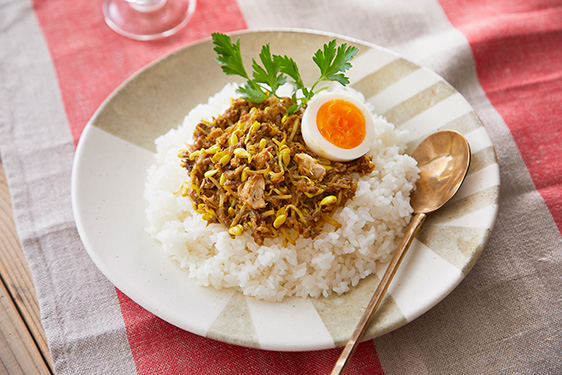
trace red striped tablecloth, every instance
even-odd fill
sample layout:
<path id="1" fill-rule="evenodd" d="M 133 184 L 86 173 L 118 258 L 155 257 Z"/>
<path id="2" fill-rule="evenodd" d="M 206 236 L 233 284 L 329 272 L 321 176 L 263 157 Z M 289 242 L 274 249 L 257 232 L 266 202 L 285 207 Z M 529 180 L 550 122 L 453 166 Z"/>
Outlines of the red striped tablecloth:
<path id="1" fill-rule="evenodd" d="M 87 256 L 77 234 L 70 201 L 70 173 L 75 146 L 88 119 L 105 98 L 125 79 L 152 60 L 215 32 L 265 28 L 304 28 L 332 32 L 388 47 L 441 75 L 467 98 L 481 118 L 494 142 L 501 170 L 501 194 L 499 216 L 487 246 L 472 271 L 451 295 L 419 319 L 389 334 L 360 345 L 347 374 L 562 374 L 562 161 L 562 2 L 558 0 L 509 1 L 463 0 L 323 1 L 200 0 L 190 25 L 173 38 L 152 42 L 136 42 L 117 35 L 104 24 L 100 1 L 24 0 L 0 2 L 0 153 L 8 179 L 18 232 L 36 284 L 43 322 L 57 374 L 328 374 L 341 349 L 295 353 L 264 351 L 225 344 L 185 332 L 148 313 L 115 288 L 97 270 Z"/>

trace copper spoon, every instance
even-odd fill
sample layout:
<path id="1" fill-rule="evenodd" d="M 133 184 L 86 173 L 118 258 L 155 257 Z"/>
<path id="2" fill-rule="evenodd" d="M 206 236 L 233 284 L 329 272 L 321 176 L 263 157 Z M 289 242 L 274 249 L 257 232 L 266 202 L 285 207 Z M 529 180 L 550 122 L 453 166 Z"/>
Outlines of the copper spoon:
<path id="1" fill-rule="evenodd" d="M 401 243 L 390 263 L 382 279 L 352 335 L 344 348 L 331 373 L 333 375 L 341 374 L 344 368 L 353 354 L 370 321 L 381 302 L 389 286 L 415 235 L 428 214 L 440 208 L 457 192 L 465 178 L 470 164 L 470 147 L 466 139 L 458 132 L 446 130 L 432 134 L 422 141 L 414 151 L 411 156 L 417 160 L 420 171 L 420 176 L 411 195 L 411 204 L 415 214 L 406 229 Z"/>

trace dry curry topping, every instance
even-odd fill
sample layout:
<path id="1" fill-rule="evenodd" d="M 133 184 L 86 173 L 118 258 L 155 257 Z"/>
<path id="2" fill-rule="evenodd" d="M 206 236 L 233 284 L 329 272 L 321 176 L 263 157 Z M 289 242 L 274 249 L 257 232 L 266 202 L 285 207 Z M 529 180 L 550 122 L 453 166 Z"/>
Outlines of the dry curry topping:
<path id="1" fill-rule="evenodd" d="M 287 109 L 294 104 L 290 98 L 278 98 L 273 96 L 260 103 L 255 103 L 242 99 L 234 100 L 230 108 L 211 122 L 202 121 L 196 127 L 192 144 L 177 154 L 182 159 L 181 166 L 187 169 L 191 181 L 177 192 L 192 199 L 195 209 L 209 223 L 220 223 L 226 227 L 231 236 L 241 235 L 245 230 L 250 230 L 256 243 L 261 246 L 266 238 L 281 237 L 284 244 L 295 244 L 297 237 L 313 238 L 322 232 L 325 222 L 338 229 L 341 225 L 331 216 L 355 195 L 358 177 L 371 172 L 374 168 L 369 157 L 363 156 L 353 161 L 342 163 L 319 158 L 306 147 L 301 134 L 300 127 L 304 107 L 287 116 Z"/>

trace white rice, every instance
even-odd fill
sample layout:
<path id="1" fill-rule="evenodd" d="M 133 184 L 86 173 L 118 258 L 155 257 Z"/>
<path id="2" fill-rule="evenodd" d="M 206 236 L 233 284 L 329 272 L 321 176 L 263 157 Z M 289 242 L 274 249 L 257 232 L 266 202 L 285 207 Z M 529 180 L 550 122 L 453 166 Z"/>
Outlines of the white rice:
<path id="1" fill-rule="evenodd" d="M 400 239 L 413 211 L 409 203 L 409 196 L 418 176 L 416 161 L 404 153 L 404 134 L 395 130 L 393 125 L 376 115 L 376 139 L 368 155 L 373 157 L 375 171 L 359 179 L 355 197 L 333 216 L 344 226 L 337 230 L 326 224 L 325 231 L 313 239 L 298 238 L 296 245 L 284 247 L 277 239 L 266 239 L 263 246 L 258 246 L 248 231 L 232 240 L 222 225 L 216 224 L 208 225 L 194 209 L 189 198 L 174 194 L 188 177 L 186 170 L 180 167 L 177 152 L 191 142 L 194 128 L 202 119 L 210 119 L 223 113 L 231 104 L 231 97 L 236 97 L 235 85 L 229 84 L 205 104 L 199 105 L 188 114 L 179 128 L 170 131 L 156 140 L 157 152 L 154 165 L 149 169 L 145 193 L 148 204 L 146 211 L 151 236 L 162 244 L 162 249 L 180 264 L 199 285 L 217 288 L 237 288 L 245 295 L 267 300 L 279 301 L 288 296 L 309 297 L 328 296 L 334 292 L 338 294 L 345 293 L 362 279 L 375 272 L 377 262 L 388 262 Z"/>

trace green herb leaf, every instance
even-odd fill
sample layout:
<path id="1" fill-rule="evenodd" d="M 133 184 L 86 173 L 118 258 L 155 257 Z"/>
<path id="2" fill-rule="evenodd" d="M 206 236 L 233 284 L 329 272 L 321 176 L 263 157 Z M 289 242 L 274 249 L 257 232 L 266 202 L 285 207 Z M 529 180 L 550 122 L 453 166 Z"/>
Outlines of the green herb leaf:
<path id="1" fill-rule="evenodd" d="M 319 82 L 325 80 L 332 81 L 336 81 L 344 85 L 349 84 L 349 79 L 342 73 L 351 68 L 350 60 L 354 57 L 358 50 L 358 48 L 353 46 L 348 47 L 345 42 L 336 49 L 336 41 L 333 40 L 323 46 L 323 50 L 318 50 L 314 55 L 313 60 L 321 70 L 321 76 L 317 81 L 313 87 Z"/>
<path id="2" fill-rule="evenodd" d="M 287 110 L 287 115 L 291 115 L 298 111 L 302 106 L 304 104 L 292 104 Z"/>
<path id="3" fill-rule="evenodd" d="M 224 34 L 218 33 L 212 33 L 212 39 L 215 46 L 214 50 L 218 56 L 216 60 L 222 64 L 221 69 L 228 75 L 238 75 L 243 77 L 249 79 L 243 64 L 240 49 L 240 40 L 238 39 L 236 43 L 232 43 L 230 37 Z"/>
<path id="4" fill-rule="evenodd" d="M 248 80 L 247 84 L 239 87 L 236 91 L 241 94 L 243 99 L 255 103 L 260 103 L 268 99 L 270 95 L 267 93 L 265 93 L 259 84 L 252 80 Z"/>
<path id="5" fill-rule="evenodd" d="M 286 56 L 280 56 L 276 55 L 275 58 L 279 63 L 280 67 L 280 71 L 285 74 L 286 74 L 294 80 L 297 89 L 301 89 L 305 88 L 302 78 L 299 72 L 298 67 L 296 63 L 293 59 Z"/>
<path id="6" fill-rule="evenodd" d="M 273 95 L 281 85 L 285 84 L 286 80 L 284 76 L 280 71 L 280 62 L 278 58 L 272 57 L 269 44 L 263 45 L 259 57 L 263 65 L 263 69 L 254 59 L 252 64 L 254 81 L 267 85 L 270 89 L 270 94 Z"/>
<path id="7" fill-rule="evenodd" d="M 336 42 L 337 41 L 333 40 L 323 46 L 323 50 L 319 49 L 313 56 L 313 60 L 317 65 L 320 68 L 322 76 L 328 70 L 335 55 L 336 49 Z"/>

